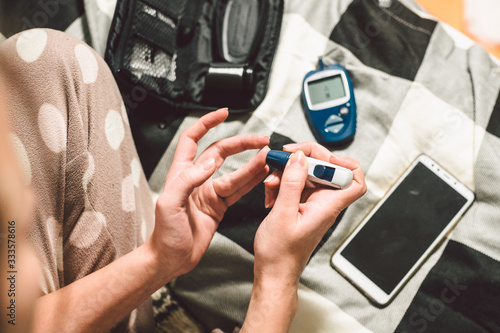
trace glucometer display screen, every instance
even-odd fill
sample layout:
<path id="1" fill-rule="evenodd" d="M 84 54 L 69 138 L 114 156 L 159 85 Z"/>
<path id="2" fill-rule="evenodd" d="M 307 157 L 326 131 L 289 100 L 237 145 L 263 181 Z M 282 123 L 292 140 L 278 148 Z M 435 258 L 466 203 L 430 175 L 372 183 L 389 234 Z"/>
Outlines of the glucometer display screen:
<path id="1" fill-rule="evenodd" d="M 460 210 L 467 201 L 465 198 L 420 162 L 415 167 L 362 228 L 341 253 L 342 255 L 384 291 L 389 294 L 414 265 L 443 230 Z"/>
<path id="2" fill-rule="evenodd" d="M 346 95 L 341 75 L 339 74 L 334 76 L 324 78 L 309 82 L 308 85 L 308 89 L 311 102 L 313 105 L 322 103 L 326 102 L 340 98 L 347 96 Z"/>

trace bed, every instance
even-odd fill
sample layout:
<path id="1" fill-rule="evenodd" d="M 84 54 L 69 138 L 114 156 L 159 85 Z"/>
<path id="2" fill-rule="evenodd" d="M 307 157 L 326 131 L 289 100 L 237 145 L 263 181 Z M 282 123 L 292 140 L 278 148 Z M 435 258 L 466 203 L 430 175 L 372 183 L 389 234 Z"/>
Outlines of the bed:
<path id="1" fill-rule="evenodd" d="M 325 63 L 339 63 L 347 69 L 353 81 L 358 109 L 358 124 L 355 139 L 348 147 L 333 153 L 354 157 L 359 160 L 365 172 L 368 188 L 366 195 L 348 208 L 325 236 L 309 262 L 300 281 L 298 312 L 290 332 L 500 332 L 500 227 L 500 174 L 498 167 L 500 160 L 500 62 L 457 31 L 429 16 L 415 2 L 362 0 L 344 1 L 311 1 L 285 0 L 285 11 L 279 45 L 274 63 L 268 95 L 258 109 L 246 116 L 234 116 L 218 130 L 210 133 L 201 143 L 202 148 L 220 138 L 243 133 L 259 133 L 271 136 L 271 148 L 279 150 L 284 143 L 315 140 L 306 121 L 300 101 L 301 81 L 306 73 L 315 68 L 319 56 L 323 56 Z M 383 308 L 376 307 L 330 265 L 332 253 L 421 152 L 431 156 L 476 193 L 476 198 L 453 232 L 418 271 L 391 304 Z M 172 290 L 181 303 L 208 328 L 222 327 L 229 331 L 243 321 L 252 285 L 253 235 L 267 212 L 263 206 L 263 186 L 259 186 L 228 211 L 207 253 L 196 269 L 172 282 Z M 160 193 L 176 144 L 178 133 L 171 142 L 150 178 L 150 186 L 154 192 Z M 237 169 L 251 154 L 242 154 L 228 161 L 221 172 Z M 182 121 L 179 131 L 195 121 L 200 114 L 193 113 Z M 453 302 L 445 302 L 441 295 L 445 288 L 455 291 Z"/>
<path id="2" fill-rule="evenodd" d="M 500 62 L 462 34 L 425 13 L 414 1 L 368 0 L 286 0 L 280 40 L 273 67 L 268 93 L 263 103 L 253 113 L 231 116 L 218 130 L 210 132 L 200 143 L 200 149 L 221 138 L 244 133 L 257 133 L 270 136 L 272 149 L 279 149 L 286 143 L 314 140 L 300 102 L 301 83 L 305 74 L 316 67 L 318 57 L 322 55 L 325 64 L 338 63 L 347 69 L 353 82 L 358 110 L 357 132 L 354 141 L 347 147 L 332 152 L 359 159 L 365 173 L 369 192 L 345 210 L 314 252 L 300 280 L 298 311 L 289 332 L 500 332 L 500 70 Z M 476 199 L 452 233 L 429 258 L 392 302 L 384 308 L 376 307 L 330 265 L 332 253 L 421 152 L 429 155 L 475 192 Z M 243 321 L 251 292 L 253 276 L 253 237 L 265 214 L 263 185 L 259 185 L 228 211 L 204 258 L 194 270 L 172 282 L 171 289 L 177 300 L 208 330 L 218 327 L 231 331 Z M 113 1 L 85 1 L 84 9 L 70 26 L 60 28 L 72 32 L 89 43 L 102 55 L 114 5 Z M 151 170 L 149 183 L 153 193 L 160 193 L 169 168 L 180 132 L 194 122 L 202 113 L 194 112 L 174 124 L 173 138 L 163 143 L 156 165 Z M 254 153 L 250 152 L 231 157 L 220 170 L 221 174 L 237 169 Z M 452 301 L 442 297 L 444 289 L 452 290 L 455 296 Z M 146 141 L 137 146 L 139 150 L 148 149 Z"/>

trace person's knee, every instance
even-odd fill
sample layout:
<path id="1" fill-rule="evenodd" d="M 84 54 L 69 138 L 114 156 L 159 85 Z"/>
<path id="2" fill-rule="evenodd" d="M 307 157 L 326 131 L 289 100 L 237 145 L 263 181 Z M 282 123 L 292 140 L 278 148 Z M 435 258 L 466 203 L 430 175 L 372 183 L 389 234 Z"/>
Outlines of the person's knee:
<path id="1" fill-rule="evenodd" d="M 32 29 L 24 31 L 12 36 L 0 45 L 0 55 L 4 57 L 9 56 L 13 58 L 12 60 L 18 59 L 28 63 L 32 63 L 36 61 L 41 61 L 45 58 L 52 58 L 52 59 L 60 57 L 64 58 L 67 53 L 71 52 L 71 47 L 79 42 L 77 39 L 63 32 L 50 29 Z"/>
<path id="2" fill-rule="evenodd" d="M 60 31 L 49 29 L 33 29 L 24 31 L 13 36 L 0 45 L 0 74 L 11 76 L 21 73 L 28 73 L 33 72 L 34 68 L 41 68 L 54 70 L 63 69 L 61 72 L 69 75 L 80 72 L 83 83 L 92 83 L 95 79 L 98 69 L 107 67 L 103 59 L 99 56 L 85 43 L 70 35 Z M 23 70 L 29 65 L 30 70 Z"/>

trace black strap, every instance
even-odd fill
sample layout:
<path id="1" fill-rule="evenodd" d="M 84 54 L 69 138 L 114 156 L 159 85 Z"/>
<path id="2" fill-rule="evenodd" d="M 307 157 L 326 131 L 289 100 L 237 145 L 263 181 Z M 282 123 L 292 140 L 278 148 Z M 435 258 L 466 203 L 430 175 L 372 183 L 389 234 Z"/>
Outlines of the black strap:
<path id="1" fill-rule="evenodd" d="M 171 18 L 177 20 L 184 15 L 184 11 L 186 4 L 186 0 L 178 0 L 174 1 L 170 0 L 141 0 L 146 4 L 151 7 L 158 10 Z"/>
<path id="2" fill-rule="evenodd" d="M 196 56 L 196 47 L 195 42 L 186 43 L 186 40 L 178 40 L 182 42 L 177 44 L 176 73 L 175 90 L 181 91 L 185 91 L 186 86 L 188 83 L 191 65 L 197 61 Z M 198 22 L 197 18 L 198 18 L 202 11 L 206 0 L 187 0 L 185 10 L 185 14 L 182 19 L 183 22 Z M 189 28 L 195 30 L 189 33 L 191 36 L 191 41 L 196 41 L 196 40 L 200 33 L 200 28 L 197 23 L 195 27 L 191 26 Z M 185 29 L 183 24 L 182 28 Z"/>
<path id="3" fill-rule="evenodd" d="M 171 26 L 158 18 L 141 11 L 137 18 L 137 23 L 135 26 L 136 34 L 147 41 L 162 49 L 171 56 L 173 56 L 175 52 L 176 34 L 175 29 Z"/>

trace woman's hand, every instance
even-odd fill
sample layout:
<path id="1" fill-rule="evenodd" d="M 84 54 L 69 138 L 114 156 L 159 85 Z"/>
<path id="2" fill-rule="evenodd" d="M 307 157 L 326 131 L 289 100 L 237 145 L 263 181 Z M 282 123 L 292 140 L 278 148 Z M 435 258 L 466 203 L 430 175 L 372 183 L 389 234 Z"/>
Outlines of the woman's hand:
<path id="1" fill-rule="evenodd" d="M 176 150 L 171 168 L 166 178 L 164 190 L 157 201 L 155 229 L 149 242 L 164 273 L 170 278 L 183 274 L 191 270 L 199 261 L 205 252 L 226 210 L 267 176 L 269 169 L 265 161 L 268 148 L 264 149 L 240 169 L 216 179 L 210 178 L 228 156 L 250 149 L 259 149 L 267 145 L 269 141 L 268 137 L 257 135 L 244 135 L 233 137 L 216 142 L 209 147 L 194 161 L 197 153 L 197 143 L 210 129 L 223 122 L 228 115 L 227 109 L 221 109 L 204 116 L 182 133 Z"/>
<path id="2" fill-rule="evenodd" d="M 300 276 L 311 254 L 323 236 L 335 221 L 340 212 L 364 194 L 366 190 L 363 172 L 359 163 L 355 159 L 333 155 L 330 151 L 316 143 L 306 142 L 284 146 L 285 151 L 294 152 L 283 173 L 276 171 L 266 179 L 266 206 L 273 207 L 271 211 L 258 229 L 254 245 L 255 251 L 255 271 L 256 277 L 273 276 L 288 277 L 288 283 L 297 283 Z M 353 173 L 353 182 L 348 188 L 340 190 L 334 190 L 306 181 L 307 175 L 307 162 L 305 155 L 351 169 Z"/>
<path id="3" fill-rule="evenodd" d="M 297 291 L 300 276 L 305 267 L 310 256 L 327 230 L 334 222 L 340 212 L 366 192 L 366 188 L 363 172 L 358 162 L 349 158 L 334 156 L 325 148 L 315 143 L 305 143 L 284 146 L 285 151 L 294 152 L 283 172 L 276 171 L 265 180 L 266 190 L 265 206 L 273 208 L 257 230 L 254 243 L 255 257 L 253 290 L 247 314 L 241 333 L 274 333 L 287 332 L 297 309 L 298 300 Z M 352 184 L 346 189 L 338 190 L 322 187 L 307 180 L 307 161 L 305 155 L 351 169 L 354 177 Z"/>
<path id="4" fill-rule="evenodd" d="M 358 162 L 349 158 L 334 156 L 325 148 L 315 143 L 301 143 L 285 146 L 285 151 L 294 152 L 283 172 L 278 171 L 269 176 L 265 181 L 266 191 L 265 206 L 273 208 L 258 229 L 254 243 L 255 256 L 253 289 L 248 311 L 241 332 L 246 333 L 256 332 L 263 333 L 270 332 L 274 333 L 287 332 L 297 309 L 298 300 L 297 293 L 299 279 L 311 254 L 325 233 L 335 221 L 340 212 L 366 192 L 366 187 L 362 170 Z M 337 190 L 322 187 L 306 180 L 308 168 L 305 155 L 345 167 L 353 170 L 353 182 L 347 189 Z"/>

